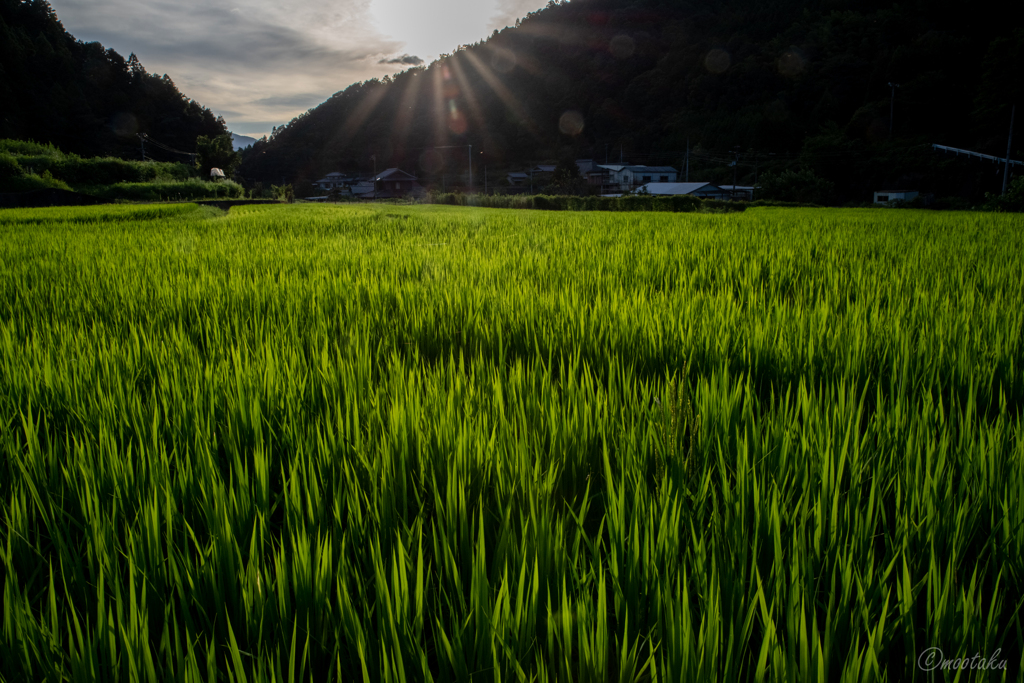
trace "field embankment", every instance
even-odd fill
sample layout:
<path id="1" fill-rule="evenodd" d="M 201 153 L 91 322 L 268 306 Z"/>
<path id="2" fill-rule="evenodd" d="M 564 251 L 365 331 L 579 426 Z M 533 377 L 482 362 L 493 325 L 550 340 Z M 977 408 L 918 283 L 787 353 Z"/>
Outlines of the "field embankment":
<path id="1" fill-rule="evenodd" d="M 73 154 L 65 154 L 54 146 L 15 140 L 0 140 L 0 194 L 8 195 L 12 204 L 16 206 L 42 191 L 51 190 L 73 191 L 88 196 L 81 203 L 93 203 L 97 200 L 113 202 L 144 202 L 216 199 L 237 199 L 245 196 L 242 186 L 232 181 L 209 182 L 198 177 L 198 170 L 189 164 L 148 161 L 133 161 L 116 158 L 83 158 Z"/>

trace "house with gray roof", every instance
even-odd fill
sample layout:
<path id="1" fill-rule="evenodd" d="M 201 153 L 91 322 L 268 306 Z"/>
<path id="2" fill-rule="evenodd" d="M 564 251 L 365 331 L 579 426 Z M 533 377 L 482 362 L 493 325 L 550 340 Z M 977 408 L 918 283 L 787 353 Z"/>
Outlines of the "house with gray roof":
<path id="1" fill-rule="evenodd" d="M 678 172 L 675 168 L 668 166 L 655 166 L 624 164 L 601 164 L 592 166 L 590 171 L 586 175 L 589 183 L 602 186 L 602 192 L 630 192 L 642 185 L 649 183 L 674 183 L 678 178 Z"/>

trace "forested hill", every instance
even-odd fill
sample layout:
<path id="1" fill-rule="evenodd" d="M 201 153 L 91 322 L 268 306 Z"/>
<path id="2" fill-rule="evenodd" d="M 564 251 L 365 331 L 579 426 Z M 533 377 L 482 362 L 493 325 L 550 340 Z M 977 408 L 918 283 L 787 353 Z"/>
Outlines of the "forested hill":
<path id="1" fill-rule="evenodd" d="M 845 197 L 859 197 L 873 185 L 904 184 L 940 192 L 975 192 L 999 188 L 991 169 L 950 171 L 957 162 L 945 161 L 926 146 L 931 141 L 1004 155 L 1012 100 L 1020 103 L 1024 34 L 988 3 L 913 0 L 899 4 L 845 0 L 574 0 L 532 13 L 520 23 L 423 68 L 412 69 L 394 77 L 354 84 L 276 131 L 270 140 L 256 144 L 240 170 L 247 178 L 276 182 L 286 178 L 300 188 L 327 171 L 369 170 L 375 155 L 378 167 L 401 166 L 430 179 L 439 160 L 422 152 L 426 146 L 472 144 L 477 167 L 501 168 L 569 155 L 618 160 L 680 164 L 688 141 L 696 150 L 691 168 L 703 180 L 732 181 L 727 165 L 737 146 L 742 150 L 740 178 L 751 182 L 755 168 L 808 167 L 834 181 Z M 448 177 L 465 170 L 465 153 L 445 152 Z M 890 83 L 898 83 L 890 137 Z"/>
<path id="2" fill-rule="evenodd" d="M 139 157 L 139 141 L 135 133 L 145 133 L 172 148 L 193 152 L 197 135 L 217 136 L 227 132 L 224 121 L 198 103 L 182 95 L 169 77 L 149 74 L 133 55 L 128 59 L 98 43 L 81 43 L 65 30 L 47 1 L 0 0 L 0 138 L 28 139 L 57 145 L 62 150 L 88 156 Z M 165 161 L 183 161 L 181 157 L 171 155 Z M 159 157 L 160 149 L 146 150 Z"/>

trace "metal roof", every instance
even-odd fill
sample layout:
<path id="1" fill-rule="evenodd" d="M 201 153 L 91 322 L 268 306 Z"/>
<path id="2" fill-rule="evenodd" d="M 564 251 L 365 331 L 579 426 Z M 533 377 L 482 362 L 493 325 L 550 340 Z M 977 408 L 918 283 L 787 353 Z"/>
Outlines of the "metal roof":
<path id="1" fill-rule="evenodd" d="M 673 167 L 663 166 L 652 166 L 628 164 L 601 164 L 594 167 L 610 170 L 615 172 L 619 172 L 625 169 L 635 172 L 664 173 L 678 173 L 678 170 Z"/>
<path id="2" fill-rule="evenodd" d="M 697 182 L 671 183 L 651 182 L 640 187 L 645 190 L 650 194 L 655 195 L 687 195 L 697 193 L 710 193 L 721 194 L 725 192 L 718 186 L 708 183 Z"/>
<path id="3" fill-rule="evenodd" d="M 625 168 L 634 172 L 665 173 L 679 173 L 675 168 L 666 166 L 628 165 Z"/>
<path id="4" fill-rule="evenodd" d="M 373 180 L 380 181 L 389 179 L 394 180 L 417 180 L 416 177 L 398 168 L 388 168 L 376 176 Z"/>

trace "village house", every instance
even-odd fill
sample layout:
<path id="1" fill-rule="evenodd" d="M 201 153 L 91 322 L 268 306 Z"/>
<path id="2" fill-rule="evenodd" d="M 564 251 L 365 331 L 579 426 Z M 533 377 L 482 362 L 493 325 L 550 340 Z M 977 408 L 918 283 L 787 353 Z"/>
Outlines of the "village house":
<path id="1" fill-rule="evenodd" d="M 313 185 L 319 190 L 329 192 L 333 190 L 340 190 L 346 192 L 355 179 L 340 172 L 331 172 L 321 179 L 314 181 Z"/>
<path id="2" fill-rule="evenodd" d="M 678 177 L 678 171 L 672 167 L 664 166 L 624 165 L 601 165 L 597 167 L 607 170 L 607 179 L 606 188 L 626 192 L 648 183 L 674 183 Z"/>
<path id="3" fill-rule="evenodd" d="M 675 168 L 667 166 L 652 166 L 628 164 L 595 164 L 591 159 L 580 159 L 576 161 L 582 177 L 586 179 L 589 185 L 599 187 L 602 193 L 613 193 L 630 192 L 642 185 L 649 183 L 675 183 L 678 178 L 678 172 Z"/>
<path id="4" fill-rule="evenodd" d="M 368 190 L 365 185 L 359 188 L 359 193 L 353 186 L 353 194 L 365 199 L 401 198 L 410 195 L 419 195 L 425 192 L 424 188 L 418 183 L 418 178 L 397 168 L 389 168 L 377 175 L 370 181 Z"/>

